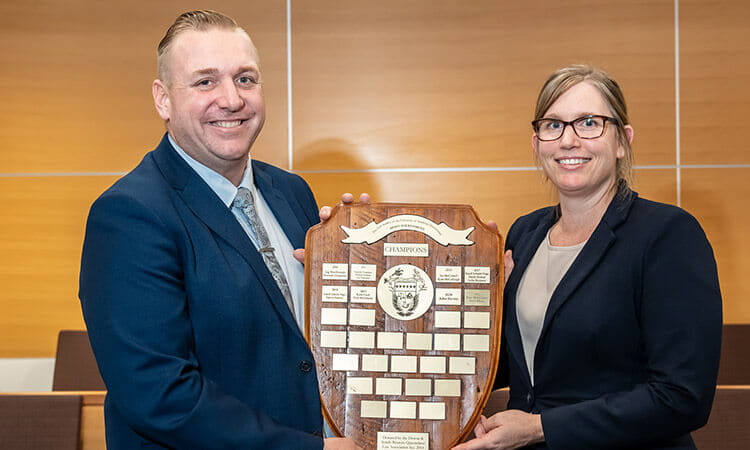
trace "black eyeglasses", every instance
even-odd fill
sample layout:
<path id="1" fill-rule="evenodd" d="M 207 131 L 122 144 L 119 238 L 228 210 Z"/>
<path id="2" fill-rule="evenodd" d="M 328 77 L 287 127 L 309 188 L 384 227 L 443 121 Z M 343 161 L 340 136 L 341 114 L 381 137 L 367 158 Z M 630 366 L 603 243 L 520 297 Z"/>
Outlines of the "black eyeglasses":
<path id="1" fill-rule="evenodd" d="M 535 120 L 531 122 L 537 136 L 540 141 L 553 141 L 559 139 L 563 134 L 566 127 L 570 125 L 578 137 L 584 139 L 595 139 L 601 137 L 604 133 L 607 121 L 617 125 L 617 120 L 611 117 L 600 115 L 586 115 L 568 122 L 557 119 L 544 118 Z"/>

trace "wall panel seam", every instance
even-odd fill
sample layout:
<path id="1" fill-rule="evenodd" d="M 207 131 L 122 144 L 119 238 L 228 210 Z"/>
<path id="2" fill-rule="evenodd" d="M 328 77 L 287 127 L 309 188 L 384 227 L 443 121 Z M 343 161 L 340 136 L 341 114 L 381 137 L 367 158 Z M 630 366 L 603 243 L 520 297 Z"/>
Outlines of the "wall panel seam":
<path id="1" fill-rule="evenodd" d="M 674 0 L 674 43 L 675 65 L 675 157 L 676 193 L 676 202 L 677 206 L 681 206 L 682 193 L 681 192 L 681 120 L 680 97 L 680 56 L 679 33 L 679 0 Z"/>
<path id="2" fill-rule="evenodd" d="M 35 177 L 86 177 L 109 176 L 124 176 L 129 172 L 72 172 L 74 173 L 59 172 L 61 173 L 53 172 L 48 173 L 0 173 L 0 178 L 12 178 Z"/>
<path id="3" fill-rule="evenodd" d="M 295 173 L 302 174 L 371 173 L 416 173 L 420 172 L 424 173 L 445 172 L 508 172 L 531 171 L 539 171 L 538 167 L 468 167 L 464 168 L 458 167 L 448 167 L 444 168 L 393 168 L 371 169 L 331 169 L 309 170 L 296 170 Z M 683 165 L 679 167 L 675 165 L 638 165 L 634 166 L 635 170 L 661 170 L 665 169 L 669 170 L 682 169 L 725 169 L 750 168 L 750 164 L 719 164 L 715 165 Z"/>
<path id="4" fill-rule="evenodd" d="M 425 167 L 405 168 L 341 169 L 297 170 L 292 171 L 298 174 L 321 174 L 374 173 L 412 173 L 459 172 L 505 172 L 540 171 L 537 167 L 530 166 L 524 167 L 456 167 L 434 168 Z M 710 169 L 750 169 L 750 164 L 687 164 L 685 165 L 635 165 L 634 170 L 655 170 Z M 0 173 L 0 178 L 51 177 L 97 177 L 124 176 L 128 172 L 84 172 L 64 173 L 48 172 L 50 173 Z"/>
<path id="5" fill-rule="evenodd" d="M 290 171 L 294 171 L 293 130 L 293 90 L 292 67 L 292 23 L 291 0 L 286 0 L 286 32 L 287 38 L 286 40 L 287 50 L 287 117 L 288 155 L 288 167 Z"/>

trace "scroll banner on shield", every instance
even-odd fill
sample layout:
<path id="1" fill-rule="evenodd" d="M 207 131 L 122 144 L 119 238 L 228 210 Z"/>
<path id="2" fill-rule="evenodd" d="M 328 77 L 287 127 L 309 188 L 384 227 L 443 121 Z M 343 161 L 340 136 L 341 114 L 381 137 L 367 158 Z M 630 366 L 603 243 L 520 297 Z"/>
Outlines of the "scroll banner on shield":
<path id="1" fill-rule="evenodd" d="M 307 337 L 315 357 L 325 417 L 337 435 L 350 437 L 363 448 L 382 450 L 437 450 L 451 447 L 464 440 L 473 429 L 491 393 L 498 362 L 502 304 L 502 240 L 499 234 L 485 225 L 469 205 L 372 203 L 336 206 L 329 220 L 308 230 L 305 265 Z"/>

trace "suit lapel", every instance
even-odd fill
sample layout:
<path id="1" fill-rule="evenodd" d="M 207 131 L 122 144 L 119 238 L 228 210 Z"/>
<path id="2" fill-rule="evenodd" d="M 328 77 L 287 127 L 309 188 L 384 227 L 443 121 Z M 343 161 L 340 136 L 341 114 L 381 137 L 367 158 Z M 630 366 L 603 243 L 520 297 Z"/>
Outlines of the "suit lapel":
<path id="1" fill-rule="evenodd" d="M 256 185 L 266 201 L 290 242 L 295 249 L 304 247 L 305 231 L 299 221 L 297 216 L 289 203 L 289 199 L 285 197 L 283 192 L 276 186 L 275 181 L 262 167 L 253 161 L 253 174 Z"/>
<path id="2" fill-rule="evenodd" d="M 216 195 L 211 189 L 172 148 L 165 136 L 159 146 L 153 154 L 166 179 L 173 186 L 188 208 L 215 233 L 238 251 L 257 275 L 266 291 L 267 296 L 285 322 L 293 329 L 300 333 L 299 328 L 285 301 L 281 292 L 261 256 L 231 211 Z"/>
<path id="3" fill-rule="evenodd" d="M 563 304 L 568 301 L 578 287 L 599 264 L 609 248 L 613 245 L 616 239 L 615 229 L 625 220 L 632 204 L 633 200 L 637 197 L 636 193 L 626 188 L 621 188 L 612 201 L 599 224 L 574 262 L 567 271 L 553 293 L 546 312 L 538 344 L 541 345 L 552 321 Z"/>
<path id="4" fill-rule="evenodd" d="M 521 349 L 521 352 L 511 352 L 516 363 L 525 373 L 524 379 L 530 380 L 530 376 L 523 351 L 523 345 L 517 318 L 517 292 L 521 279 L 538 247 L 546 235 L 548 230 L 555 221 L 556 213 L 556 208 L 550 208 L 549 214 L 541 221 L 537 227 L 518 237 L 516 246 L 513 250 L 514 265 L 505 288 L 506 302 L 506 313 L 511 319 L 506 321 L 507 328 L 504 330 L 509 344 L 509 348 Z"/>

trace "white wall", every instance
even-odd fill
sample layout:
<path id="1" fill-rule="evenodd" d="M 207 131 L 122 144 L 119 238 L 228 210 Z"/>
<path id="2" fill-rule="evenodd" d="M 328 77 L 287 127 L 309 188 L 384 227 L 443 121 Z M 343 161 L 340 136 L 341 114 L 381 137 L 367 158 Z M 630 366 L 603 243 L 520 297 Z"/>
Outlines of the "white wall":
<path id="1" fill-rule="evenodd" d="M 51 391 L 54 370 L 55 358 L 0 358 L 0 392 L 34 392 Z"/>

